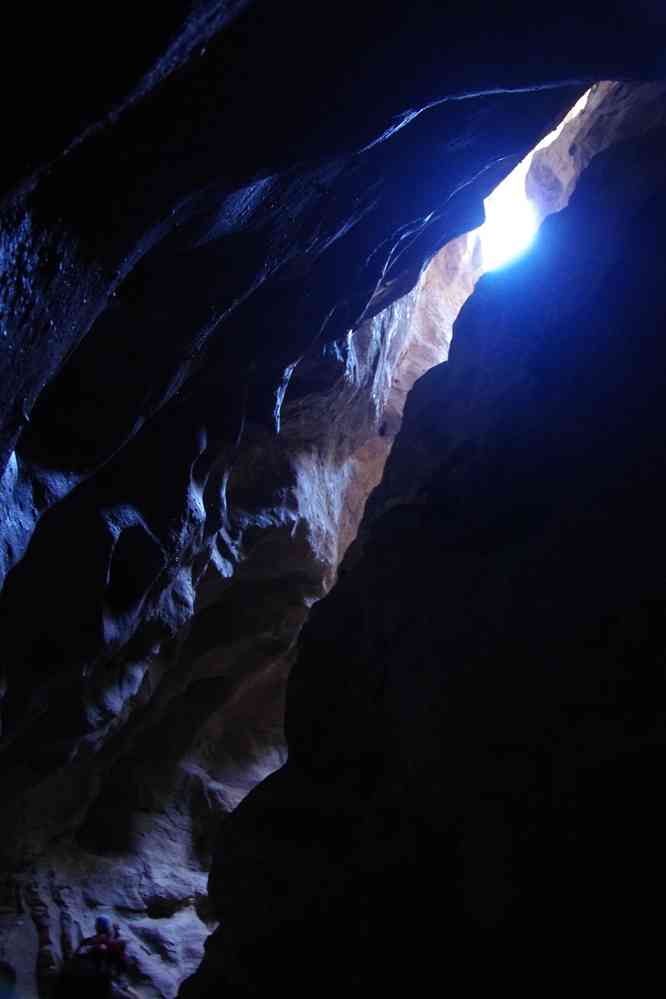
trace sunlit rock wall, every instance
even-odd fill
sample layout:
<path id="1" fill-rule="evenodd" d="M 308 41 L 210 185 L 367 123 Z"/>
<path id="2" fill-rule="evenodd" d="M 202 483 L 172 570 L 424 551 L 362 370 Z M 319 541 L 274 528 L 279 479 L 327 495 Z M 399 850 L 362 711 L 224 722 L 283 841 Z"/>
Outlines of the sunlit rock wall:
<path id="1" fill-rule="evenodd" d="M 594 85 L 582 113 L 566 125 L 556 140 L 546 148 L 535 152 L 526 180 L 526 191 L 536 208 L 540 218 L 565 207 L 571 197 L 579 176 L 595 156 L 610 146 L 664 126 L 664 86 L 662 82 L 637 84 L 605 81 Z"/>

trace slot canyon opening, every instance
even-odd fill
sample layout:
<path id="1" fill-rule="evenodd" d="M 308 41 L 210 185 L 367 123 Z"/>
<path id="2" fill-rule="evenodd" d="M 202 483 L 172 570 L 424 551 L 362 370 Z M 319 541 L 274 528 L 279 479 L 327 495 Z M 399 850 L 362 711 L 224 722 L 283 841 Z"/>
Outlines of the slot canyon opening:
<path id="1" fill-rule="evenodd" d="M 416 380 L 432 367 L 446 360 L 451 344 L 455 320 L 483 274 L 509 265 L 530 250 L 546 217 L 561 210 L 568 204 L 580 175 L 590 161 L 612 138 L 593 126 L 608 104 L 624 92 L 622 84 L 604 80 L 588 88 L 558 122 L 484 199 L 485 220 L 482 225 L 450 241 L 435 254 L 412 291 L 369 324 L 376 336 L 388 336 L 397 355 L 380 433 L 383 437 L 389 428 L 388 445 L 380 450 L 384 460 L 399 426 L 408 393 Z M 370 489 L 378 483 L 383 469 L 383 461 L 374 468 Z M 362 342 L 366 332 L 363 327 L 354 334 Z M 344 548 L 352 541 L 348 536 Z"/>
<path id="2" fill-rule="evenodd" d="M 603 141 L 595 148 L 595 140 L 589 141 L 587 133 L 609 96 L 622 89 L 622 84 L 604 80 L 588 88 L 562 118 L 560 122 L 540 140 L 484 199 L 485 220 L 482 225 L 446 244 L 435 256 L 424 272 L 417 291 L 424 299 L 420 305 L 421 312 L 435 317 L 426 334 L 434 344 L 432 353 L 412 364 L 419 377 L 434 364 L 446 361 L 453 334 L 453 325 L 464 303 L 483 274 L 508 266 L 530 251 L 546 217 L 565 208 L 574 191 L 578 178 L 593 156 L 603 149 Z M 418 329 L 411 349 L 418 356 L 423 348 L 418 342 L 422 334 Z M 405 368 L 410 369 L 410 360 L 405 358 Z M 577 139 L 579 131 L 583 133 L 583 140 Z M 437 297 L 443 301 L 438 308 Z"/>
<path id="3" fill-rule="evenodd" d="M 241 191 L 202 187 L 147 239 L 133 274 L 111 291 L 83 344 L 68 354 L 30 414 L 24 399 L 12 412 L 12 426 L 28 422 L 10 467 L 20 510 L 8 548 L 16 560 L 3 596 L 8 646 L 21 650 L 8 682 L 8 718 L 18 717 L 6 752 L 8 855 L 19 875 L 7 881 L 8 946 L 0 945 L 0 962 L 18 951 L 19 992 L 41 975 L 44 994 L 97 913 L 111 912 L 130 946 L 136 995 L 174 999 L 188 975 L 198 975 L 206 940 L 222 921 L 239 918 L 248 937 L 283 906 L 322 917 L 298 872 L 304 862 L 325 894 L 345 880 L 317 872 L 354 849 L 350 828 L 379 842 L 377 867 L 403 833 L 401 810 L 414 804 L 407 793 L 396 808 L 389 795 L 378 829 L 347 818 L 375 781 L 380 741 L 389 733 L 390 751 L 430 766 L 417 718 L 428 656 L 447 630 L 460 632 L 459 660 L 484 632 L 485 618 L 513 612 L 517 644 L 530 628 L 509 605 L 501 578 L 486 590 L 458 585 L 458 571 L 529 544 L 549 510 L 538 484 L 515 497 L 511 472 L 528 449 L 508 417 L 497 435 L 503 447 L 482 488 L 467 502 L 485 457 L 463 419 L 485 406 L 486 370 L 501 352 L 482 326 L 511 313 L 511 281 L 517 304 L 530 293 L 520 283 L 563 217 L 538 242 L 540 222 L 564 208 L 591 162 L 611 147 L 663 126 L 661 84 L 596 83 L 491 193 L 491 181 L 565 110 L 561 94 L 513 91 L 487 94 L 424 112 L 409 126 L 345 164 L 308 159 L 292 173 L 248 181 Z M 543 386 L 533 405 L 556 406 L 566 393 L 550 391 L 560 367 L 542 343 L 538 354 L 499 365 L 496 409 Z M 422 189 L 387 221 L 372 217 L 382 177 L 397 163 L 386 201 L 396 207 L 406 165 L 422 169 L 414 150 L 432 149 L 433 122 L 443 135 L 436 205 Z M 435 606 L 416 635 L 419 557 L 436 559 L 429 532 L 446 555 L 431 571 Z M 528 315 L 509 342 L 540 338 Z M 423 797 L 441 786 L 441 761 L 434 758 Z M 503 829 L 487 867 L 499 883 Z M 415 682 L 384 697 L 387 681 L 411 673 Z M 554 271 L 567 268 L 573 240 L 552 257 Z M 591 170 L 584 197 L 613 176 Z M 72 578 L 53 586 L 53 566 L 70 565 Z M 229 324 L 208 351 L 206 338 L 219 321 Z M 414 236 L 415 254 L 401 259 L 405 231 Z M 404 654 L 390 679 L 382 660 Z M 532 588 L 527 575 L 516 583 L 522 600 Z M 291 944 L 276 932 L 274 958 Z M 485 904 L 481 877 L 469 893 Z M 617 67 L 596 65 L 584 82 Z M 425 678 L 425 700 L 442 671 Z M 534 455 L 558 436 L 546 430 Z M 438 711 L 423 709 L 424 733 Z M 449 358 L 455 322 L 463 332 Z M 548 615 L 547 593 L 533 616 Z M 242 907 L 264 892 L 254 912 Z M 557 454 L 548 471 L 567 465 Z M 566 90 L 572 102 L 583 84 Z"/>
<path id="4" fill-rule="evenodd" d="M 537 235 L 540 223 L 544 219 L 527 188 L 527 176 L 535 155 L 538 151 L 548 149 L 559 137 L 565 127 L 584 111 L 592 92 L 591 87 L 579 99 L 554 130 L 544 137 L 495 189 L 484 201 L 486 219 L 483 225 L 476 231 L 481 242 L 482 271 L 491 271 L 510 263 L 529 249 Z"/>
<path id="5" fill-rule="evenodd" d="M 559 123 L 540 140 L 484 199 L 485 222 L 448 242 L 431 258 L 412 291 L 350 334 L 347 347 L 354 364 L 359 366 L 368 343 L 382 342 L 386 345 L 376 364 L 387 358 L 391 380 L 377 392 L 381 399 L 382 419 L 372 443 L 366 442 L 352 458 L 354 465 L 363 467 L 363 497 L 356 499 L 357 511 L 340 536 L 339 560 L 343 574 L 354 561 L 355 538 L 368 495 L 370 518 L 377 501 L 372 489 L 378 488 L 402 420 L 407 398 L 416 381 L 448 358 L 457 317 L 483 275 L 512 264 L 532 249 L 544 219 L 567 206 L 578 180 L 590 161 L 613 140 L 613 128 L 606 135 L 596 122 L 607 113 L 611 121 L 615 114 L 624 119 L 625 87 L 620 83 L 604 80 L 589 87 L 563 115 Z"/>

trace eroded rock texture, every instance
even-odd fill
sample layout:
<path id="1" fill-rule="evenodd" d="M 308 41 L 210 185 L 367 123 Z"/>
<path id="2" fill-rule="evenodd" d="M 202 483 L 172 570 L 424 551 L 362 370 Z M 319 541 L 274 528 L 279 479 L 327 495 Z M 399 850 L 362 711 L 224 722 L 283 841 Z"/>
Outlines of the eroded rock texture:
<path id="1" fill-rule="evenodd" d="M 526 190 L 541 218 L 566 207 L 581 173 L 597 154 L 614 145 L 663 126 L 664 118 L 663 84 L 659 82 L 638 84 L 604 81 L 593 86 L 582 113 L 566 124 L 557 139 L 546 148 L 535 151 L 526 180 Z"/>
<path id="2" fill-rule="evenodd" d="M 288 764 L 246 797 L 220 839 L 209 887 L 223 926 L 209 940 L 203 968 L 181 991 L 189 999 L 227 985 L 262 995 L 276 977 L 304 995 L 323 966 L 331 993 L 350 987 L 422 989 L 439 980 L 475 987 L 549 988 L 573 980 L 598 989 L 636 973 L 636 956 L 652 949 L 658 931 L 650 898 L 661 877 L 664 831 L 659 789 L 666 750 L 666 694 L 663 647 L 666 470 L 664 466 L 664 225 L 666 218 L 663 123 L 597 155 L 583 174 L 567 209 L 546 220 L 534 251 L 510 268 L 482 278 L 456 323 L 451 357 L 415 385 L 381 486 L 368 509 L 361 549 L 330 595 L 313 609 L 287 692 Z"/>
<path id="3" fill-rule="evenodd" d="M 145 995 L 171 996 L 200 957 L 204 938 L 219 916 L 205 901 L 205 876 L 217 827 L 253 785 L 285 760 L 281 706 L 296 639 L 311 606 L 328 590 L 390 447 L 411 381 L 448 346 L 450 314 L 422 292 L 441 283 L 467 243 L 424 274 L 424 265 L 441 246 L 481 222 L 481 199 L 594 79 L 660 75 L 665 19 L 657 4 L 592 10 L 584 23 L 573 3 L 545 16 L 514 2 L 494 14 L 475 2 L 456 12 L 430 4 L 342 3 L 328 20 L 314 4 L 203 3 L 169 5 L 144 31 L 129 3 L 117 5 L 100 54 L 92 24 L 87 48 L 60 13 L 42 25 L 45 44 L 34 53 L 44 78 L 37 129 L 32 94 L 18 95 L 11 108 L 17 136 L 4 153 L 0 235 L 1 405 L 2 450 L 0 567 L 6 578 L 0 609 L 3 628 L 2 893 L 0 960 L 10 965 L 21 995 L 46 994 L 62 961 L 101 909 L 114 912 L 131 944 L 133 986 Z"/>

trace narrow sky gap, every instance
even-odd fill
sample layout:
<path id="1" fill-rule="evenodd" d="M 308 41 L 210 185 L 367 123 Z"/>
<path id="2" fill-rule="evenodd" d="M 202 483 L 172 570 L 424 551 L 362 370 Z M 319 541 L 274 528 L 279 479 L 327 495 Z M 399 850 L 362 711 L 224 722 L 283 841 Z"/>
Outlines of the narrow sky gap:
<path id="1" fill-rule="evenodd" d="M 571 109 L 556 129 L 544 137 L 484 201 L 486 220 L 478 230 L 482 251 L 484 272 L 504 266 L 526 251 L 532 243 L 538 229 L 539 221 L 532 202 L 527 198 L 525 180 L 535 152 L 550 145 L 560 134 L 565 125 L 584 110 L 590 93 L 589 89 Z"/>

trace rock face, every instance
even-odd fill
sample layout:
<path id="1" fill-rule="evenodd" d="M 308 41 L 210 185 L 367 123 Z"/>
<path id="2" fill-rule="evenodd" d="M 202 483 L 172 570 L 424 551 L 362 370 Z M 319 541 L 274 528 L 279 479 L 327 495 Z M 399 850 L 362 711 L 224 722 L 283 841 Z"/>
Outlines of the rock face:
<path id="1" fill-rule="evenodd" d="M 479 2 L 455 12 L 430 4 L 338 4 L 321 46 L 322 20 L 316 5 L 210 2 L 173 5 L 144 31 L 129 4 L 118 4 L 106 41 L 124 42 L 124 60 L 82 48 L 64 18 L 44 25 L 42 128 L 28 91 L 12 103 L 17 137 L 3 155 L 0 215 L 0 426 L 0 568 L 6 580 L 0 607 L 3 628 L 2 889 L 0 968 L 25 996 L 48 992 L 62 961 L 102 909 L 114 912 L 131 944 L 134 987 L 145 995 L 170 997 L 199 960 L 204 938 L 219 916 L 205 902 L 205 877 L 217 828 L 250 788 L 285 761 L 282 699 L 297 637 L 312 605 L 328 591 L 399 426 L 405 396 L 415 377 L 447 350 L 453 302 L 439 306 L 430 291 L 450 287 L 470 246 L 461 239 L 424 274 L 424 266 L 440 247 L 481 222 L 481 200 L 593 79 L 659 75 L 666 19 L 656 5 L 591 12 L 583 31 L 573 3 L 544 18 L 518 2 L 490 15 Z M 537 53 L 547 36 L 551 60 Z"/>
<path id="2" fill-rule="evenodd" d="M 211 898 L 223 925 L 209 939 L 203 967 L 182 989 L 183 998 L 211 995 L 223 986 L 262 995 L 277 979 L 303 995 L 325 966 L 325 988 L 420 989 L 438 977 L 488 989 L 502 979 L 522 990 L 548 969 L 549 981 L 619 981 L 658 932 L 649 898 L 662 864 L 664 825 L 658 791 L 666 748 L 666 693 L 661 632 L 664 604 L 664 374 L 666 358 L 663 234 L 666 211 L 663 125 L 611 147 L 590 162 L 566 210 L 546 220 L 535 250 L 510 268 L 483 277 L 457 320 L 450 359 L 416 384 L 381 487 L 373 498 L 353 563 L 309 617 L 287 694 L 288 764 L 249 794 L 221 834 L 210 882 Z M 611 947 L 610 965 L 599 957 Z"/>
<path id="3" fill-rule="evenodd" d="M 540 217 L 559 211 L 567 205 L 580 175 L 595 156 L 609 147 L 663 126 L 664 118 L 663 83 L 630 84 L 606 81 L 594 85 L 582 113 L 566 124 L 556 141 L 535 153 L 526 180 L 526 190 Z"/>
<path id="4" fill-rule="evenodd" d="M 74 760 L 34 794 L 22 797 L 14 815 L 22 838 L 9 844 L 40 858 L 7 882 L 10 904 L 17 892 L 26 910 L 22 917 L 6 916 L 5 952 L 21 951 L 20 984 L 25 990 L 33 980 L 36 963 L 45 990 L 87 930 L 96 910 L 113 912 L 129 942 L 134 986 L 169 996 L 201 960 L 204 939 L 216 922 L 204 899 L 211 846 L 220 821 L 258 781 L 284 763 L 284 684 L 293 659 L 294 644 L 311 605 L 331 586 L 339 561 L 355 535 L 366 498 L 378 481 L 400 423 L 405 397 L 417 377 L 447 354 L 454 316 L 472 287 L 475 272 L 470 263 L 475 241 L 463 235 L 439 252 L 414 290 L 327 351 L 312 350 L 293 377 L 293 400 L 283 404 L 279 437 L 255 427 L 247 430 L 228 484 L 228 501 L 241 528 L 237 567 L 214 560 L 198 581 L 196 608 L 187 631 L 176 644 L 173 664 L 156 655 L 148 667 L 149 692 L 139 691 L 135 717 L 114 718 L 112 696 L 106 692 L 110 740 L 97 759 Z M 53 845 L 53 826 L 44 820 L 50 806 L 52 822 L 66 820 L 78 830 Z M 91 787 L 91 774 L 102 762 L 104 782 Z M 92 801 L 84 818 L 80 805 Z"/>

